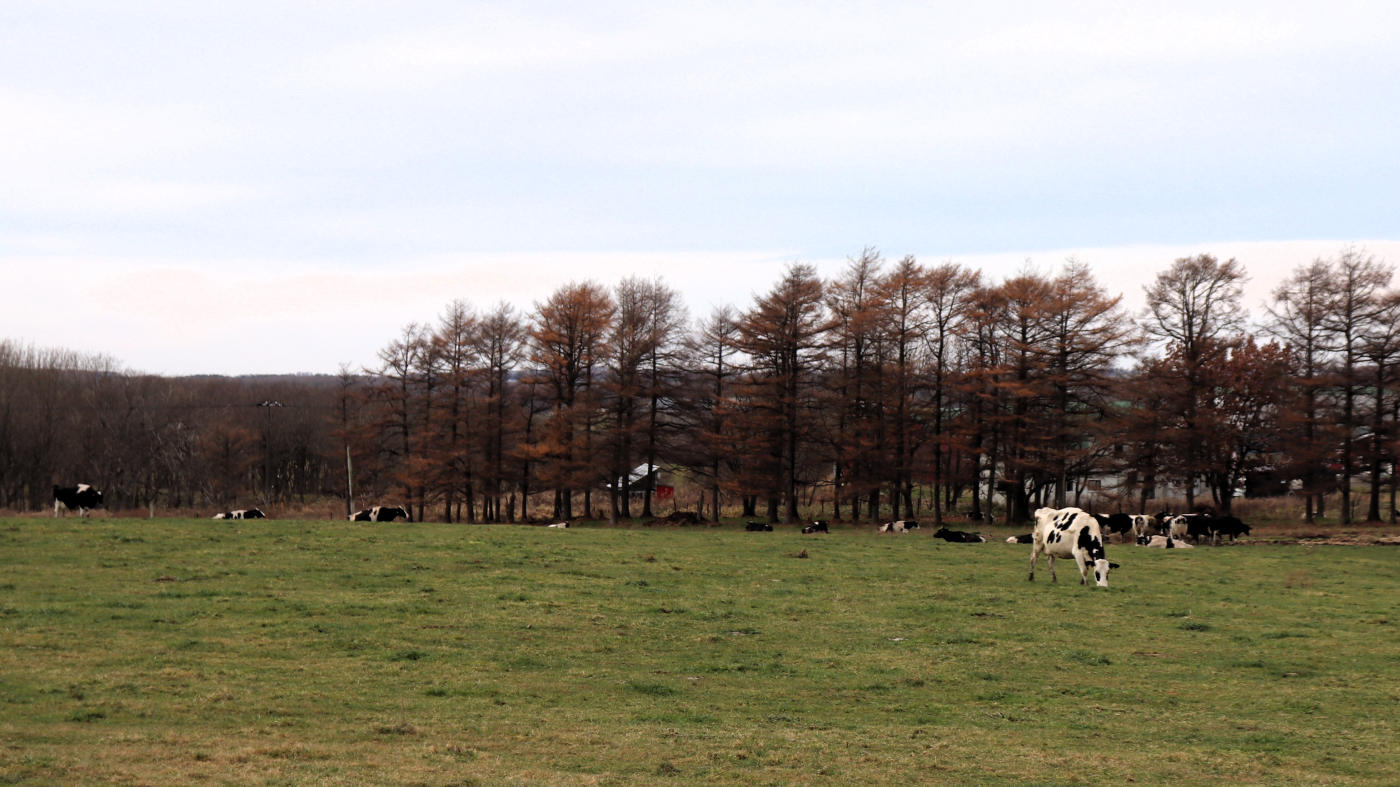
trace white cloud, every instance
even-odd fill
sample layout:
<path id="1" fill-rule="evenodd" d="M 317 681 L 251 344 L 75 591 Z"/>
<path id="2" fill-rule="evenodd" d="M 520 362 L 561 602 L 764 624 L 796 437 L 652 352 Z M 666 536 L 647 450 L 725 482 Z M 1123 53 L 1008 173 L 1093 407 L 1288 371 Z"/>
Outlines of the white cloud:
<path id="1" fill-rule="evenodd" d="M 279 306 L 258 319 L 291 319 L 292 305 L 336 320 L 320 292 L 348 305 L 372 291 L 406 313 L 431 309 L 414 293 L 485 288 L 516 300 L 578 267 L 608 272 L 652 263 L 606 250 L 658 249 L 657 260 L 712 260 L 714 249 L 779 249 L 738 256 L 771 275 L 782 258 L 834 256 L 870 241 L 900 248 L 984 251 L 1065 246 L 1124 250 L 1199 238 L 1388 237 L 1395 233 L 1390 199 L 1400 162 L 1388 131 L 1396 126 L 1400 13 L 1391 3 L 1184 2 L 1168 6 L 1103 2 L 575 4 L 536 2 L 307 4 L 254 2 L 231 6 L 170 3 L 22 5 L 0 31 L 0 259 L 102 259 L 140 279 L 140 286 L 105 280 L 100 290 L 144 306 L 145 318 L 118 311 L 70 337 L 89 339 L 120 324 L 133 338 L 164 319 L 179 325 L 178 335 L 152 334 L 157 342 L 214 342 L 229 324 L 215 311 L 202 328 L 199 290 Z M 387 259 L 407 260 L 408 289 L 373 271 Z M 248 260 L 284 260 L 280 270 L 249 277 Z M 161 369 L 160 356 L 121 351 L 135 363 Z M 336 260 L 343 272 L 322 276 L 308 260 Z M 362 319 L 381 320 L 380 311 L 355 305 Z"/>
<path id="2" fill-rule="evenodd" d="M 1088 57 L 1122 61 L 1191 61 L 1273 57 L 1316 48 L 1322 42 L 1296 20 L 1274 14 L 1245 15 L 1228 12 L 1140 12 L 1109 19 L 1043 20 L 1024 25 L 1014 25 L 969 40 L 963 49 L 968 55 L 986 57 L 1041 58 Z"/>

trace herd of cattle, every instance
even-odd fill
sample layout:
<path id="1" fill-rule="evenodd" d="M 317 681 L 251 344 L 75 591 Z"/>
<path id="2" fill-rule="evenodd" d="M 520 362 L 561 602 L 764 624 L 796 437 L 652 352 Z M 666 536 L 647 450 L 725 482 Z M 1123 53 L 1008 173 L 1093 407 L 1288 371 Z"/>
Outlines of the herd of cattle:
<path id="1" fill-rule="evenodd" d="M 54 506 L 54 517 L 59 516 L 60 512 L 77 511 L 83 516 L 89 516 L 92 510 L 104 507 L 103 493 L 87 484 L 80 484 L 73 487 L 53 486 Z M 412 521 L 409 512 L 403 507 L 376 506 L 369 509 L 357 511 L 347 517 L 351 521 L 391 522 L 399 518 Z M 214 514 L 211 519 L 220 520 L 266 519 L 265 513 L 256 508 L 227 511 Z"/>
<path id="2" fill-rule="evenodd" d="M 1234 516 L 1221 517 L 1206 513 L 1178 515 L 1162 512 L 1154 516 L 1121 514 L 1093 515 L 1076 508 L 1057 509 L 1043 508 L 1035 513 L 1035 527 L 1028 540 L 1033 545 L 1028 579 L 1033 581 L 1039 556 L 1045 553 L 1051 576 L 1055 582 L 1054 559 L 1074 559 L 1081 574 L 1081 584 L 1086 584 L 1091 565 L 1097 586 L 1106 587 L 1109 570 L 1117 566 L 1106 560 L 1104 532 L 1117 533 L 1124 542 L 1131 537 L 1140 546 L 1168 548 L 1191 548 L 1183 539 L 1190 538 L 1197 542 L 1208 535 L 1214 545 L 1222 534 L 1232 538 L 1250 533 L 1250 527 Z M 1007 540 L 1024 543 L 1021 536 Z"/>
<path id="3" fill-rule="evenodd" d="M 1186 539 L 1199 543 L 1201 538 L 1208 537 L 1214 545 L 1223 535 L 1232 539 L 1250 533 L 1251 527 L 1232 515 L 1223 517 L 1207 513 L 1175 515 L 1165 511 L 1155 515 L 1091 514 L 1077 508 L 1042 508 L 1035 512 L 1035 527 L 1031 533 L 1006 538 L 1007 542 L 1033 545 L 1029 577 L 1033 581 L 1040 554 L 1045 554 L 1052 581 L 1056 581 L 1054 562 L 1056 558 L 1075 560 L 1080 572 L 1081 584 L 1087 584 L 1091 568 L 1096 585 L 1106 587 L 1109 570 L 1119 566 L 1106 560 L 1107 535 L 1118 533 L 1122 542 L 1133 540 L 1138 546 L 1164 548 L 1194 548 Z M 978 543 L 987 541 L 982 535 L 942 527 L 932 535 L 952 543 Z M 900 520 L 883 524 L 878 529 L 880 533 L 897 534 L 920 528 L 915 520 Z M 817 521 L 802 529 L 803 534 L 829 533 L 829 521 Z M 749 521 L 745 529 L 750 532 L 772 532 L 772 524 Z"/>
<path id="4" fill-rule="evenodd" d="M 1074 559 L 1080 570 L 1082 584 L 1086 584 L 1091 565 L 1097 585 L 1106 586 L 1108 571 L 1115 566 L 1105 559 L 1107 535 L 1118 534 L 1123 543 L 1131 539 L 1140 546 L 1164 548 L 1193 548 L 1187 539 L 1197 543 L 1205 536 L 1215 545 L 1222 536 L 1233 539 L 1251 532 L 1251 527 L 1235 517 L 1201 513 L 1174 515 L 1167 511 L 1154 515 L 1090 514 L 1077 508 L 1054 509 L 1042 508 L 1035 513 L 1035 527 L 1032 533 L 1009 537 L 1007 542 L 1033 545 L 1029 579 L 1033 580 L 1038 557 L 1044 552 L 1054 582 L 1054 558 Z M 82 515 L 89 515 L 92 509 L 103 507 L 103 494 L 85 483 L 72 487 L 54 487 L 54 517 L 62 511 L 76 510 Z M 350 521 L 391 522 L 400 518 L 411 521 L 411 515 L 403 507 L 376 506 L 348 515 Z M 952 543 L 978 543 L 987 540 L 982 535 L 942 527 L 932 535 Z M 266 518 L 261 510 L 253 508 L 217 513 L 212 518 L 217 520 Z M 898 520 L 881 525 L 878 532 L 892 534 L 904 533 L 921 527 L 916 520 Z M 829 533 L 829 521 L 819 520 L 803 528 L 803 534 Z M 752 532 L 773 531 L 771 524 L 748 521 L 746 530 Z M 566 521 L 548 527 L 569 528 Z"/>
<path id="5" fill-rule="evenodd" d="M 1188 537 L 1198 544 L 1201 537 L 1208 537 L 1214 545 L 1223 535 L 1232 539 L 1251 532 L 1250 526 L 1233 516 L 1222 517 L 1205 513 L 1177 515 L 1162 511 L 1156 515 L 1102 514 L 1086 514 L 1097 522 L 1101 532 L 1120 535 L 1121 540 L 1125 542 L 1130 539 L 1143 546 L 1158 546 L 1166 548 L 1192 548 L 1185 541 Z M 983 542 L 987 539 L 980 534 L 954 530 L 942 527 L 932 535 L 954 543 L 972 543 Z M 921 528 L 916 520 L 899 520 L 880 525 L 877 532 L 891 534 L 902 533 Z M 829 521 L 819 520 L 803 528 L 802 534 L 829 533 Z M 772 532 L 772 525 L 749 520 L 745 529 L 750 532 Z M 1009 543 L 1033 543 L 1033 533 L 1007 538 Z M 1084 513 L 1079 508 L 1067 508 L 1062 510 Z"/>

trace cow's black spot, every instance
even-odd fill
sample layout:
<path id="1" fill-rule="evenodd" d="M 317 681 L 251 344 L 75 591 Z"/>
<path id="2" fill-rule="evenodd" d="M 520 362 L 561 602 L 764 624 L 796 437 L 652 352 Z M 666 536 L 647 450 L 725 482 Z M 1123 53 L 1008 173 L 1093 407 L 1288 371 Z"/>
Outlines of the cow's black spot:
<path id="1" fill-rule="evenodd" d="M 1092 537 L 1090 541 L 1090 551 L 1091 555 L 1095 560 L 1104 559 L 1105 557 L 1105 552 L 1101 540 L 1096 537 Z"/>
<path id="2" fill-rule="evenodd" d="M 1077 545 L 1080 549 L 1092 554 L 1092 538 L 1087 529 L 1081 529 L 1078 536 Z"/>

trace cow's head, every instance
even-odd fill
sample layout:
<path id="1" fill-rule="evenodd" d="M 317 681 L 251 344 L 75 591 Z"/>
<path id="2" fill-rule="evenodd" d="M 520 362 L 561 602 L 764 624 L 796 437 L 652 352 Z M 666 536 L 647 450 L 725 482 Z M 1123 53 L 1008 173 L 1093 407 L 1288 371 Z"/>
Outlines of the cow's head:
<path id="1" fill-rule="evenodd" d="M 1106 559 L 1099 559 L 1094 561 L 1094 571 L 1097 587 L 1108 587 L 1108 576 L 1111 565 Z"/>

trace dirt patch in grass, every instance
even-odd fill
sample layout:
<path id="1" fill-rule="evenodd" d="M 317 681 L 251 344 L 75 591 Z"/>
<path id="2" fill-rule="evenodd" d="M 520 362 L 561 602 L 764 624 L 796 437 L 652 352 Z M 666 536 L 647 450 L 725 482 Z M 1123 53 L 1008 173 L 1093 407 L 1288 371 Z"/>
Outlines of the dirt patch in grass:
<path id="1" fill-rule="evenodd" d="M 1346 534 L 1337 535 L 1317 534 L 1310 537 L 1299 538 L 1297 543 L 1304 546 L 1327 545 L 1362 546 L 1400 546 L 1400 535 Z"/>

